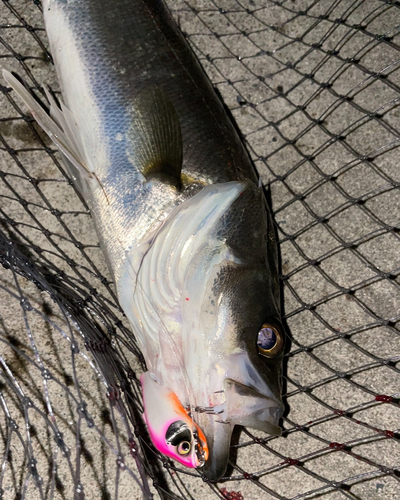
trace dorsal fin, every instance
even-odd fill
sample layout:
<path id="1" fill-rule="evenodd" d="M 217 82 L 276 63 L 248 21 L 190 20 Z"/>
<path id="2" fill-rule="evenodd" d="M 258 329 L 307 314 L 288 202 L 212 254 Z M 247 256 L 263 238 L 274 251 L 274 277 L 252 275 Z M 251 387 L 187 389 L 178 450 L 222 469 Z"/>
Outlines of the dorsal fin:
<path id="1" fill-rule="evenodd" d="M 133 157 L 139 162 L 137 166 L 147 180 L 158 179 L 179 188 L 181 187 L 182 154 L 182 137 L 179 119 L 174 106 L 166 92 L 160 87 L 153 86 L 143 91 L 136 97 L 130 110 L 132 121 L 129 133 L 129 142 L 134 151 Z"/>
<path id="2" fill-rule="evenodd" d="M 66 160 L 66 164 L 68 169 L 72 164 L 78 173 L 88 180 L 96 178 L 86 165 L 84 150 L 78 130 L 71 112 L 62 102 L 60 110 L 54 99 L 45 87 L 45 91 L 50 103 L 50 116 L 46 111 L 20 81 L 15 78 L 11 73 L 3 69 L 3 77 L 25 103 L 33 117 L 57 147 Z M 73 177 L 77 177 L 70 172 Z"/>

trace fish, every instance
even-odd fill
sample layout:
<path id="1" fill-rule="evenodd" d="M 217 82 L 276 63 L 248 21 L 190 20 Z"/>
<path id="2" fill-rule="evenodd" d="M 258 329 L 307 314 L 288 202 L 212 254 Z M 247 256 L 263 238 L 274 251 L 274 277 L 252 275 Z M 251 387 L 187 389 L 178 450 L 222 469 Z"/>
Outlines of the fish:
<path id="1" fill-rule="evenodd" d="M 281 394 L 285 336 L 281 318 L 276 238 L 264 191 L 235 125 L 165 4 L 160 0 L 42 0 L 45 26 L 62 94 L 59 104 L 47 88 L 48 109 L 44 108 L 20 80 L 4 69 L 4 79 L 18 93 L 31 113 L 57 147 L 71 177 L 90 208 L 100 243 L 114 282 L 119 302 L 146 362 L 147 370 L 141 377 L 145 420 L 153 445 L 165 455 L 190 468 L 197 468 L 208 481 L 218 481 L 226 472 L 233 429 L 237 424 L 280 436 L 279 422 L 284 410 Z"/>

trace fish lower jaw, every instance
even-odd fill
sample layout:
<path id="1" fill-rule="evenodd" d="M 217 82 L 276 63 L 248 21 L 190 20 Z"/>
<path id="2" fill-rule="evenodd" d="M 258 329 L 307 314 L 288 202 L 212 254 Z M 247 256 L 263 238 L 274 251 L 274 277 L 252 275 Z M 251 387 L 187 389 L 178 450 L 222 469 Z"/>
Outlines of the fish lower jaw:
<path id="1" fill-rule="evenodd" d="M 231 424 L 232 426 L 239 425 L 252 427 L 250 422 L 247 422 L 249 416 L 246 412 L 246 410 L 242 405 L 238 405 L 234 410 L 234 416 L 230 415 L 229 408 L 232 412 L 227 403 L 223 403 L 212 407 L 200 407 L 198 406 L 192 409 L 188 406 L 187 411 L 191 413 L 206 413 L 215 416 L 222 423 Z M 249 412 L 253 417 L 259 421 L 259 425 L 253 428 L 264 430 L 262 426 L 277 427 L 283 412 L 283 407 L 280 402 L 274 400 L 269 398 L 265 398 L 261 396 L 259 401 L 262 401 L 259 408 Z M 270 400 L 264 403 L 263 399 Z M 271 433 L 269 430 L 265 432 Z"/>
<path id="2" fill-rule="evenodd" d="M 226 378 L 223 383 L 224 390 L 220 392 L 220 400 L 208 406 L 198 406 L 190 408 L 191 413 L 196 421 L 200 422 L 204 418 L 205 414 L 214 421 L 231 426 L 232 428 L 236 425 L 248 427 L 262 431 L 272 435 L 281 435 L 281 430 L 279 426 L 279 422 L 284 410 L 284 405 L 271 393 L 267 395 L 260 392 L 251 386 L 247 386 L 229 378 Z"/>
<path id="3" fill-rule="evenodd" d="M 209 411 L 199 413 L 193 417 L 205 434 L 209 450 L 209 457 L 200 471 L 208 481 L 214 482 L 220 480 L 225 473 L 229 458 L 231 438 L 234 427 L 238 425 L 265 432 L 270 435 L 281 435 L 281 430 L 278 424 L 283 412 L 283 406 L 281 402 L 260 394 L 256 398 L 254 389 L 249 400 L 244 397 L 241 401 L 232 397 L 223 403 L 212 408 L 213 412 Z"/>

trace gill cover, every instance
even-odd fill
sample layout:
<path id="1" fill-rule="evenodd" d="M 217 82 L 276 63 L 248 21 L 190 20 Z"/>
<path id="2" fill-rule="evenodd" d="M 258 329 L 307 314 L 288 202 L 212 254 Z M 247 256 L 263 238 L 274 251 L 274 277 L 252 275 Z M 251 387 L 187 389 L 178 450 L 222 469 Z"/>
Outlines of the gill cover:
<path id="1" fill-rule="evenodd" d="M 187 467 L 195 468 L 203 466 L 208 457 L 208 449 L 205 436 L 202 431 L 189 415 L 178 399 L 175 393 L 159 384 L 149 372 L 144 372 L 141 377 L 144 406 L 144 417 L 153 443 L 160 452 L 176 460 Z"/>

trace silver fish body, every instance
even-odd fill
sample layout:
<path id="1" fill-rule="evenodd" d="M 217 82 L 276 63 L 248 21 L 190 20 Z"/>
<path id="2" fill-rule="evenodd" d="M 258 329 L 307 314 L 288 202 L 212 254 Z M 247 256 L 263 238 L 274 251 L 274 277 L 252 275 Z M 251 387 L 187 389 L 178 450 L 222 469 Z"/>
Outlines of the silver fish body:
<path id="1" fill-rule="evenodd" d="M 275 238 L 269 214 L 251 162 L 234 126 L 195 57 L 161 1 L 155 0 L 44 0 L 43 6 L 46 28 L 65 103 L 72 115 L 79 135 L 79 150 L 92 180 L 70 165 L 71 172 L 89 203 L 101 244 L 114 279 L 119 299 L 145 357 L 148 369 L 159 383 L 175 393 L 184 407 L 190 408 L 193 417 L 206 436 L 210 453 L 202 472 L 211 480 L 220 479 L 226 468 L 233 425 L 246 425 L 275 434 L 279 433 L 278 422 L 284 408 L 280 400 L 282 349 L 272 358 L 260 356 L 257 346 L 257 334 L 265 323 L 281 331 Z M 154 101 L 145 97 L 149 88 L 161 88 L 174 108 L 180 124 L 182 147 L 182 171 L 178 184 L 159 175 L 147 176 L 143 164 L 147 151 L 142 139 L 147 136 L 145 114 L 155 115 Z"/>

